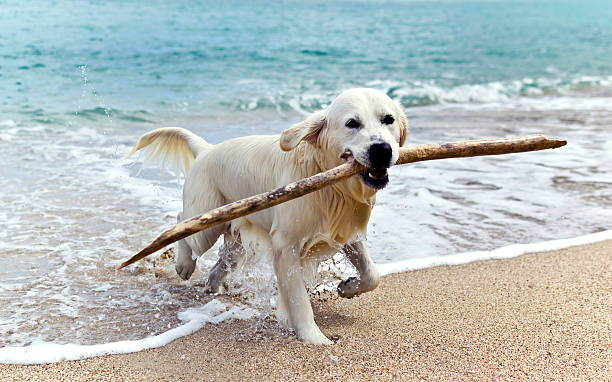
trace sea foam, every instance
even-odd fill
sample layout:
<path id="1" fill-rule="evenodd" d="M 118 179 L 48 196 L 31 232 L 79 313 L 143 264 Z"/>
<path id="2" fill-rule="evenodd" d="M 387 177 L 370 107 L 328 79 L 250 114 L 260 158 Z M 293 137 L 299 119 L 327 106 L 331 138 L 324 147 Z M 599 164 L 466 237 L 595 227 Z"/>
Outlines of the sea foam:
<path id="1" fill-rule="evenodd" d="M 178 338 L 194 333 L 208 323 L 215 324 L 234 319 L 249 319 L 257 316 L 257 311 L 241 305 L 229 306 L 217 299 L 213 299 L 201 308 L 193 308 L 179 313 L 179 319 L 186 323 L 182 325 L 155 336 L 151 336 L 140 340 L 122 341 L 93 345 L 59 344 L 44 342 L 36 342 L 31 345 L 22 347 L 8 347 L 0 348 L 0 363 L 19 364 L 42 364 L 70 360 L 76 360 L 112 354 L 120 354 L 131 353 L 163 346 Z"/>
<path id="2" fill-rule="evenodd" d="M 386 275 L 439 266 L 448 266 L 464 264 L 476 261 L 495 259 L 503 259 L 515 257 L 530 253 L 551 251 L 608 240 L 612 240 L 612 230 L 609 230 L 600 232 L 573 238 L 555 240 L 543 242 L 527 244 L 514 244 L 506 246 L 490 251 L 475 251 L 443 256 L 433 256 L 429 257 L 412 259 L 385 264 L 379 264 L 378 269 L 382 275 Z"/>

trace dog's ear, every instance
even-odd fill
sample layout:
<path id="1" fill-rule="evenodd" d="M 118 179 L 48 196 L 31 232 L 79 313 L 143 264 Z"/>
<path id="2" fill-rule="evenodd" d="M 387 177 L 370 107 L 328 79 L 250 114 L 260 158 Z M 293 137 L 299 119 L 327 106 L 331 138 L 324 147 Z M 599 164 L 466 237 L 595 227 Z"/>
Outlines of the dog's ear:
<path id="1" fill-rule="evenodd" d="M 292 126 L 281 133 L 280 140 L 280 146 L 283 151 L 289 151 L 295 148 L 302 141 L 306 141 L 314 145 L 320 132 L 326 126 L 326 110 L 321 110 L 312 114 L 305 120 Z"/>
<path id="2" fill-rule="evenodd" d="M 407 118 L 400 106 L 398 106 L 399 114 L 399 119 L 398 117 L 400 128 L 400 138 L 399 145 L 401 148 L 404 144 L 406 140 L 409 126 Z"/>

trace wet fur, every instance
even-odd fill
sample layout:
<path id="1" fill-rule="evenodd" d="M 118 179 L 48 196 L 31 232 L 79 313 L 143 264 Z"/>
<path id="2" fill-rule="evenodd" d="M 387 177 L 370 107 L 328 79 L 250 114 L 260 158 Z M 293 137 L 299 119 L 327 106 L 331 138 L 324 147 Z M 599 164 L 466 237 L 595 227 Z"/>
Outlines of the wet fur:
<path id="1" fill-rule="evenodd" d="M 150 156 L 168 162 L 186 173 L 183 195 L 183 211 L 178 217 L 179 221 L 201 214 L 227 203 L 261 193 L 334 167 L 344 162 L 339 155 L 348 149 L 355 154 L 355 159 L 367 166 L 367 149 L 374 141 L 391 143 L 395 160 L 406 136 L 407 124 L 405 116 L 399 107 L 383 93 L 370 89 L 352 89 L 340 95 L 328 109 L 317 112 L 279 135 L 240 137 L 212 146 L 185 129 L 175 128 L 159 129 L 143 135 L 129 155 L 140 149 L 148 148 Z M 219 260 L 208 276 L 208 287 L 213 292 L 218 292 L 227 274 L 239 264 L 247 251 L 268 255 L 272 260 L 278 282 L 281 311 L 285 312 L 287 326 L 294 329 L 298 338 L 308 343 L 327 344 L 332 343 L 316 325 L 302 275 L 302 262 L 328 258 L 341 250 L 357 269 L 359 276 L 342 282 L 338 288 L 340 296 L 351 297 L 375 288 L 379 281 L 378 271 L 370 258 L 364 241 L 371 210 L 375 202 L 376 190 L 369 188 L 356 176 L 340 182 L 309 195 L 195 234 L 180 241 L 176 266 L 177 273 L 186 280 L 194 272 L 196 259 L 213 245 L 221 234 L 225 237 Z M 359 131 L 347 130 L 343 122 L 351 115 L 359 115 L 365 126 Z M 379 126 L 381 113 L 391 113 L 396 120 L 393 126 Z"/>

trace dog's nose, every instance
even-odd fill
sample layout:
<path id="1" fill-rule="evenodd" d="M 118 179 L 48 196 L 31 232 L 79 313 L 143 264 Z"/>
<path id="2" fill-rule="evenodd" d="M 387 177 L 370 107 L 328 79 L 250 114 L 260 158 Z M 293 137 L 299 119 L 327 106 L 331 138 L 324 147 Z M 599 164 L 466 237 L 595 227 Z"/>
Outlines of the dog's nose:
<path id="1" fill-rule="evenodd" d="M 391 146 L 387 143 L 377 143 L 370 146 L 369 151 L 369 157 L 372 168 L 378 168 L 382 167 L 387 168 L 391 165 L 392 150 Z"/>

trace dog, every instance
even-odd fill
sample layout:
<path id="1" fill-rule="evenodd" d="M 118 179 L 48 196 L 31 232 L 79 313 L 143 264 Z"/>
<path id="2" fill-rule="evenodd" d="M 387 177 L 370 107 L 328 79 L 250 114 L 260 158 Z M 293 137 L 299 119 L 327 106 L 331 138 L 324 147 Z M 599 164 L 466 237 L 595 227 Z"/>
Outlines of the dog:
<path id="1" fill-rule="evenodd" d="M 186 281 L 194 272 L 197 258 L 212 247 L 220 236 L 224 235 L 224 243 L 219 252 L 219 259 L 208 274 L 207 287 L 211 293 L 218 293 L 228 273 L 237 267 L 248 252 L 264 253 L 271 258 L 278 284 L 279 307 L 299 340 L 313 344 L 332 344 L 331 340 L 324 335 L 316 324 L 303 277 L 302 267 L 307 261 L 327 259 L 341 251 L 357 269 L 358 277 L 352 277 L 338 284 L 338 295 L 349 298 L 374 289 L 379 285 L 379 273 L 370 257 L 365 243 L 367 224 L 379 190 L 389 183 L 387 169 L 397 161 L 400 148 L 406 140 L 408 122 L 400 106 L 383 92 L 374 89 L 358 88 L 342 92 L 326 109 L 314 112 L 304 120 L 283 131 L 280 135 L 240 137 L 213 145 L 185 129 L 175 127 L 161 128 L 142 135 L 128 156 L 141 149 L 146 149 L 147 157 L 173 163 L 186 174 L 183 192 L 183 210 L 176 219 L 180 221 L 199 215 L 222 205 L 276 188 L 354 160 L 367 167 L 367 171 L 305 196 L 200 232 L 179 241 L 175 270 Z"/>

